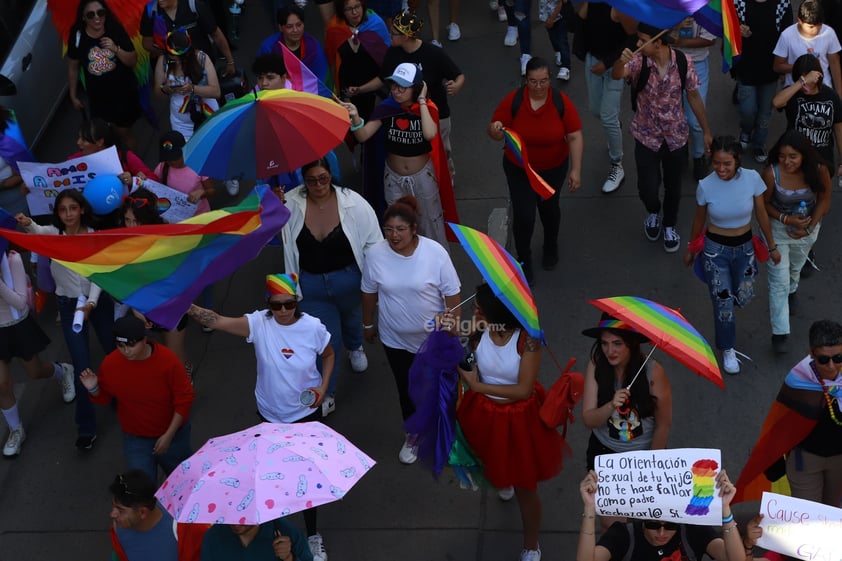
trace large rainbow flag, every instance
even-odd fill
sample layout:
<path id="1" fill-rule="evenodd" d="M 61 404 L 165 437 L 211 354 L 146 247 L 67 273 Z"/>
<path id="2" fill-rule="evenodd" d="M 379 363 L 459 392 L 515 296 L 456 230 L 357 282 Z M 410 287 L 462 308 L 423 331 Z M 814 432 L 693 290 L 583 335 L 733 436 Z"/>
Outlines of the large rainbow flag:
<path id="1" fill-rule="evenodd" d="M 555 190 L 535 171 L 529 163 L 525 145 L 522 140 L 516 132 L 506 127 L 503 131 L 505 145 L 505 149 L 514 157 L 518 164 L 524 168 L 528 180 L 532 189 L 545 201 L 555 194 Z"/>
<path id="2" fill-rule="evenodd" d="M 205 213 L 176 224 L 152 225 L 101 231 L 71 236 L 41 235 L 22 233 L 14 230 L 0 229 L 1 236 L 29 250 L 51 258 L 91 280 L 116 299 L 143 313 L 148 319 L 173 330 L 192 302 L 205 287 L 228 276 L 257 255 L 263 246 L 278 233 L 289 218 L 289 211 L 265 185 L 254 190 L 239 205 Z"/>
<path id="3" fill-rule="evenodd" d="M 621 12 L 635 19 L 660 28 L 670 28 L 675 26 L 687 17 L 692 16 L 697 22 L 711 33 L 723 39 L 723 72 L 729 71 L 741 53 L 741 38 L 739 22 L 733 0 L 594 0 L 609 4 Z"/>

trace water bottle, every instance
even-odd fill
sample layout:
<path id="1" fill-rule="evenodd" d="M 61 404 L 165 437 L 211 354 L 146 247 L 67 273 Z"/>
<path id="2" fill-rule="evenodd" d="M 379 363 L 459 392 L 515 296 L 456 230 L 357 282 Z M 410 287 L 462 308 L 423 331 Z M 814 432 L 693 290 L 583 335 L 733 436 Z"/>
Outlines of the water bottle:
<path id="1" fill-rule="evenodd" d="M 232 46 L 236 46 L 240 38 L 239 33 L 239 25 L 242 12 L 242 7 L 243 1 L 239 0 L 234 0 L 228 10 L 230 23 L 229 28 L 229 34 L 228 39 Z"/>
<path id="2" fill-rule="evenodd" d="M 798 209 L 792 214 L 795 218 L 802 219 L 808 217 L 807 202 L 802 200 L 800 201 Z M 788 231 L 793 233 L 801 229 L 797 227 L 792 226 L 788 226 Z"/>

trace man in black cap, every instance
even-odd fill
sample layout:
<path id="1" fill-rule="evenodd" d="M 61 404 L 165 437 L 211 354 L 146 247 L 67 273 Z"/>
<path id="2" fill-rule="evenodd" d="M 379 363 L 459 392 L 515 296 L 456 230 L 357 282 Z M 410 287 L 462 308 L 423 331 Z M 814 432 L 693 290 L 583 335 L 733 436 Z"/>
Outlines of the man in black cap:
<path id="1" fill-rule="evenodd" d="M 89 368 L 81 373 L 80 380 L 89 393 L 91 401 L 103 405 L 108 405 L 114 397 L 117 401 L 117 413 L 124 436 L 124 452 L 128 468 L 143 470 L 153 481 L 157 481 L 159 465 L 167 475 L 182 461 L 191 455 L 189 414 L 194 397 L 193 389 L 182 362 L 167 348 L 147 338 L 143 321 L 130 314 L 115 321 L 113 332 L 117 349 L 104 358 L 97 375 Z"/>
<path id="2" fill-rule="evenodd" d="M 700 82 L 692 61 L 682 53 L 669 47 L 674 40 L 668 32 L 641 22 L 637 30 L 638 39 L 637 50 L 624 49 L 618 61 L 613 64 L 612 78 L 629 80 L 632 89 L 633 109 L 636 101 L 636 112 L 630 126 L 630 131 L 635 140 L 635 160 L 637 169 L 639 194 L 648 214 L 644 222 L 644 231 L 648 240 L 655 242 L 661 238 L 662 226 L 665 252 L 672 253 L 679 249 L 680 241 L 676 226 L 681 190 L 681 176 L 687 159 L 689 131 L 683 107 L 683 91 L 687 93 L 687 100 L 702 129 L 705 147 L 705 157 L 709 157 L 712 136 L 708 125 L 703 101 L 699 92 Z M 660 182 L 664 179 L 663 220 L 661 216 Z"/>

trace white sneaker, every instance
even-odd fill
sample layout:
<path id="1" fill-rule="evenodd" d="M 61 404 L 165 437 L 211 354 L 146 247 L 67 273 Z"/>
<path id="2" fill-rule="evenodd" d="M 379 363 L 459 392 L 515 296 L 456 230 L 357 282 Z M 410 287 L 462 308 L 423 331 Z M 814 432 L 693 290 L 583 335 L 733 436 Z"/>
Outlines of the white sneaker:
<path id="1" fill-rule="evenodd" d="M 318 533 L 308 537 L 308 544 L 314 561 L 327 561 L 328 557 L 324 545 L 322 536 Z"/>
<path id="2" fill-rule="evenodd" d="M 536 550 L 527 550 L 523 549 L 520 556 L 520 561 L 541 561 L 541 553 L 540 549 Z"/>
<path id="3" fill-rule="evenodd" d="M 561 57 L 561 53 L 559 52 L 555 52 L 554 60 L 556 65 L 556 66 L 560 67 L 562 66 Z"/>
<path id="4" fill-rule="evenodd" d="M 76 393 L 74 375 L 74 369 L 72 365 L 67 363 L 58 363 L 62 370 L 62 375 L 60 381 L 63 401 L 66 403 L 71 403 L 76 398 Z"/>
<path id="5" fill-rule="evenodd" d="M 498 15 L 498 21 L 501 22 L 507 22 L 508 17 L 507 16 L 504 6 L 500 5 L 497 9 Z"/>
<path id="6" fill-rule="evenodd" d="M 442 47 L 442 43 L 439 41 L 434 39 L 434 40 L 431 41 L 431 44 L 435 46 L 440 48 Z"/>
<path id="7" fill-rule="evenodd" d="M 614 192 L 620 187 L 624 180 L 625 175 L 624 173 L 624 169 L 621 162 L 612 163 L 608 176 L 602 187 L 601 192 L 606 194 Z"/>
<path id="8" fill-rule="evenodd" d="M 565 67 L 561 67 L 557 75 L 557 79 L 561 80 L 566 81 L 570 79 L 570 70 Z"/>
<path id="9" fill-rule="evenodd" d="M 507 26 L 507 30 L 506 34 L 504 38 L 504 46 L 511 47 L 517 44 L 518 37 L 518 32 L 517 27 L 513 26 Z"/>
<path id="10" fill-rule="evenodd" d="M 458 41 L 461 37 L 461 31 L 459 26 L 456 22 L 452 22 L 447 26 L 448 36 L 448 41 Z"/>
<path id="11" fill-rule="evenodd" d="M 523 77 L 526 73 L 526 67 L 528 63 L 532 58 L 532 54 L 524 54 L 520 56 L 521 74 Z"/>
<path id="12" fill-rule="evenodd" d="M 655 242 L 660 238 L 661 232 L 661 221 L 659 215 L 656 213 L 649 213 L 644 222 L 644 229 L 645 235 L 649 241 Z"/>
<path id="13" fill-rule="evenodd" d="M 9 435 L 3 450 L 3 455 L 7 457 L 15 456 L 20 454 L 22 444 L 26 437 L 25 432 L 22 425 L 18 429 L 10 431 Z"/>
<path id="14" fill-rule="evenodd" d="M 416 443 L 417 435 L 413 435 L 407 434 L 404 442 L 399 454 L 399 461 L 404 464 L 414 464 L 417 460 L 417 448 Z"/>
<path id="15" fill-rule="evenodd" d="M 358 349 L 349 351 L 349 358 L 351 365 L 353 371 L 359 373 L 366 371 L 368 367 L 368 360 L 362 345 Z"/>
<path id="16" fill-rule="evenodd" d="M 737 358 L 735 350 L 732 348 L 723 351 L 723 367 L 724 371 L 728 374 L 734 375 L 740 373 L 740 367 L 739 362 Z"/>
<path id="17" fill-rule="evenodd" d="M 676 231 L 673 227 L 664 227 L 664 248 L 667 253 L 673 253 L 679 250 L 680 244 L 680 237 Z"/>
<path id="18" fill-rule="evenodd" d="M 225 186 L 227 191 L 229 195 L 234 196 L 238 194 L 240 189 L 239 180 L 235 179 L 225 180 Z"/>
<path id="19" fill-rule="evenodd" d="M 510 486 L 502 489 L 499 489 L 497 493 L 499 498 L 504 501 L 508 501 L 512 499 L 515 494 L 514 486 Z"/>
<path id="20" fill-rule="evenodd" d="M 321 403 L 321 407 L 322 417 L 326 417 L 336 409 L 335 398 L 331 396 L 326 396 Z"/>

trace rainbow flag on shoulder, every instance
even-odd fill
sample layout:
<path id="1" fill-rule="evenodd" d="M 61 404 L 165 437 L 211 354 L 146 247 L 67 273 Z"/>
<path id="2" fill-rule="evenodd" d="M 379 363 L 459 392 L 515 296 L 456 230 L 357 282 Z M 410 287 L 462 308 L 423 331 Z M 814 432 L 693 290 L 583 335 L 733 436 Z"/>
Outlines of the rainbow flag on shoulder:
<path id="1" fill-rule="evenodd" d="M 546 200 L 555 194 L 555 190 L 533 169 L 529 163 L 526 151 L 526 147 L 522 140 L 516 132 L 508 128 L 504 128 L 503 131 L 505 146 L 505 150 L 514 157 L 518 164 L 524 168 L 531 187 L 544 200 Z"/>

